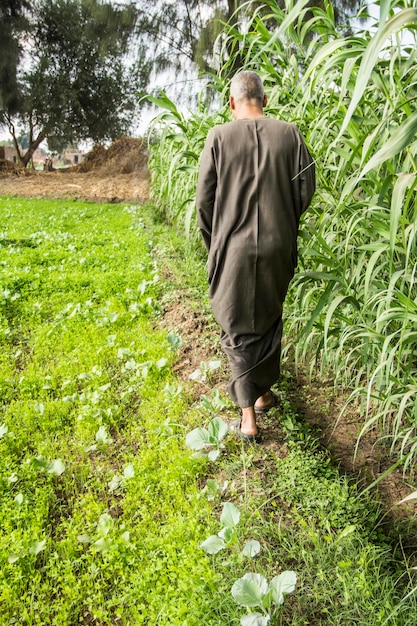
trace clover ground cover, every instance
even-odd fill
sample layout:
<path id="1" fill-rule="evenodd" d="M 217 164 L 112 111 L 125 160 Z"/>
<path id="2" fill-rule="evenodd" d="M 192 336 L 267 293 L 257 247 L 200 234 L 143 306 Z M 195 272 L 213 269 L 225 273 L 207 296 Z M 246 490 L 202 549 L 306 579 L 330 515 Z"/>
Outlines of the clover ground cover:
<path id="1" fill-rule="evenodd" d="M 191 462 L 175 426 L 185 409 L 180 395 L 163 393 L 171 378 L 170 364 L 174 356 L 166 331 L 156 331 L 153 324 L 160 311 L 159 299 L 164 287 L 158 275 L 150 234 L 138 209 L 122 206 L 1 198 L 0 297 L 0 467 L 1 471 L 0 588 L 1 624 L 150 623 L 181 623 L 191 604 L 196 621 L 208 612 L 201 591 L 215 576 L 207 560 L 197 551 L 201 526 L 206 527 L 208 517 L 205 503 L 196 497 L 199 468 Z"/>

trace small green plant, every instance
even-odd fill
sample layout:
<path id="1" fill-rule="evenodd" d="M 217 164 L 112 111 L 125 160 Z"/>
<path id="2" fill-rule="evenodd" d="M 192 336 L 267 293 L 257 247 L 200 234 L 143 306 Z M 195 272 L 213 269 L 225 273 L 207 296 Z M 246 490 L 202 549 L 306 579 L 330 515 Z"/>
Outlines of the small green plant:
<path id="1" fill-rule="evenodd" d="M 223 508 L 220 520 L 223 525 L 223 527 L 217 535 L 211 535 L 201 544 L 201 548 L 209 554 L 216 554 L 224 549 L 237 546 L 240 547 L 240 539 L 238 534 L 237 527 L 240 521 L 240 511 L 236 506 L 229 502 L 225 502 Z M 259 553 L 261 548 L 259 542 L 255 540 L 251 540 L 245 544 L 243 548 L 240 552 L 241 556 L 254 557 Z"/>
<path id="2" fill-rule="evenodd" d="M 215 413 L 222 410 L 228 406 L 229 406 L 228 400 L 222 397 L 218 389 L 213 389 L 211 393 L 211 398 L 204 395 L 201 396 L 200 403 L 200 407 L 208 412 Z"/>
<path id="3" fill-rule="evenodd" d="M 208 479 L 205 487 L 201 492 L 202 495 L 206 497 L 208 501 L 213 501 L 223 493 L 227 489 L 229 482 L 224 480 L 223 485 L 219 485 L 214 479 Z"/>
<path id="4" fill-rule="evenodd" d="M 174 351 L 178 351 L 182 344 L 182 338 L 174 332 L 170 332 L 167 337 L 167 341 L 170 347 L 170 350 Z"/>
<path id="5" fill-rule="evenodd" d="M 203 362 L 200 363 L 200 367 L 190 374 L 189 378 L 193 381 L 203 383 L 210 379 L 212 372 L 220 368 L 221 364 L 221 360 L 212 360 L 207 363 Z"/>
<path id="6" fill-rule="evenodd" d="M 196 428 L 186 435 L 186 443 L 189 448 L 196 451 L 196 456 L 207 456 L 211 461 L 215 461 L 219 456 L 221 451 L 224 447 L 223 440 L 226 436 L 229 430 L 228 426 L 220 417 L 215 417 L 210 422 L 207 429 L 200 427 Z"/>
<path id="7" fill-rule="evenodd" d="M 240 622 L 242 626 L 266 626 L 277 613 L 280 607 L 284 602 L 284 595 L 294 592 L 297 580 L 295 572 L 291 571 L 284 571 L 280 575 L 273 578 L 269 584 L 263 575 L 255 573 L 248 573 L 234 583 L 231 592 L 236 603 L 248 609 L 260 608 L 262 612 L 250 613 L 242 617 Z"/>

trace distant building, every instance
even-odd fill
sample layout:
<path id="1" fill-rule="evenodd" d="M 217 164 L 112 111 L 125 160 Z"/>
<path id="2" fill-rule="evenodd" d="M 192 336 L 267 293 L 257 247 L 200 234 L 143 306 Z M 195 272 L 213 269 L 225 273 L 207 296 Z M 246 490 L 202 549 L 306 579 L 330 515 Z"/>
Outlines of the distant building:
<path id="1" fill-rule="evenodd" d="M 15 147 L 9 146 L 0 146 L 0 160 L 5 160 L 10 161 L 14 163 L 18 163 L 19 159 Z"/>
<path id="2" fill-rule="evenodd" d="M 68 148 L 63 151 L 61 156 L 65 166 L 66 165 L 76 165 L 80 163 L 84 160 L 84 156 L 81 151 L 75 148 Z"/>

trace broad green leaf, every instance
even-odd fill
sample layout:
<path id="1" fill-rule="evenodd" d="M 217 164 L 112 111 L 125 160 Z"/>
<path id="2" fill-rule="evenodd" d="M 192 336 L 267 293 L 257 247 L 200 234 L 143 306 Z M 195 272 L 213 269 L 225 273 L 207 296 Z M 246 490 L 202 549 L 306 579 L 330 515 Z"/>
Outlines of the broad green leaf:
<path id="1" fill-rule="evenodd" d="M 224 549 L 225 547 L 225 542 L 221 538 L 216 535 L 213 535 L 200 544 L 200 547 L 205 551 L 210 554 L 215 554 Z"/>
<path id="2" fill-rule="evenodd" d="M 399 222 L 403 207 L 403 203 L 406 190 L 414 185 L 416 178 L 416 173 L 406 174 L 402 174 L 399 174 L 393 190 L 390 211 L 390 242 L 391 252 L 393 252 L 397 235 Z"/>
<path id="3" fill-rule="evenodd" d="M 396 155 L 410 144 L 411 141 L 415 139 L 417 131 L 417 111 L 400 126 L 395 129 L 388 140 L 384 144 L 382 148 L 375 154 L 371 158 L 362 170 L 359 175 L 357 182 L 361 179 L 371 170 L 377 167 L 389 159 Z"/>
<path id="4" fill-rule="evenodd" d="M 190 379 L 197 382 L 204 382 L 205 378 L 206 378 L 200 368 L 198 368 L 192 372 L 189 376 Z"/>
<path id="5" fill-rule="evenodd" d="M 96 541 L 92 544 L 94 548 L 98 551 L 103 553 L 109 551 L 110 547 L 111 547 L 112 541 L 109 537 L 102 537 Z"/>
<path id="6" fill-rule="evenodd" d="M 9 564 L 12 564 L 18 561 L 21 557 L 20 555 L 14 553 L 9 555 L 8 560 Z"/>
<path id="7" fill-rule="evenodd" d="M 95 436 L 96 441 L 101 444 L 105 444 L 110 443 L 113 441 L 109 435 L 107 431 L 107 427 L 103 424 L 98 430 Z"/>
<path id="8" fill-rule="evenodd" d="M 207 430 L 201 427 L 200 427 L 193 430 L 186 435 L 186 445 L 193 450 L 199 450 L 205 447 L 210 444 L 210 439 L 209 434 Z"/>
<path id="9" fill-rule="evenodd" d="M 234 583 L 231 592 L 235 602 L 241 606 L 254 608 L 252 607 L 262 606 L 262 599 L 269 591 L 269 587 L 266 579 L 262 575 L 254 573 L 248 573 Z"/>
<path id="10" fill-rule="evenodd" d="M 44 539 L 31 545 L 29 552 L 35 556 L 45 549 L 46 541 L 46 539 Z"/>
<path id="11" fill-rule="evenodd" d="M 4 424 L 1 424 L 0 427 L 0 439 L 6 435 L 8 431 L 8 427 Z"/>
<path id="12" fill-rule="evenodd" d="M 161 90 L 159 93 L 159 97 L 149 96 L 151 95 L 145 97 L 156 106 L 167 110 L 174 114 L 179 119 L 181 119 L 181 116 L 176 106 L 173 101 L 169 99 L 165 92 Z"/>
<path id="13" fill-rule="evenodd" d="M 38 456 L 40 457 L 37 457 L 32 460 L 32 464 L 38 469 L 42 469 L 46 470 L 47 469 L 49 464 L 48 461 L 43 458 L 44 457 Z"/>
<path id="14" fill-rule="evenodd" d="M 101 536 L 106 536 L 110 531 L 113 528 L 114 524 L 113 518 L 107 513 L 103 513 L 100 517 L 97 525 L 97 529 Z"/>
<path id="15" fill-rule="evenodd" d="M 337 537 L 337 540 L 340 540 L 350 535 L 356 531 L 356 526 L 354 525 L 349 525 L 340 532 Z"/>
<path id="16" fill-rule="evenodd" d="M 65 471 L 65 465 L 60 458 L 55 460 L 51 461 L 48 466 L 47 471 L 49 473 L 59 476 Z"/>
<path id="17" fill-rule="evenodd" d="M 132 464 L 128 464 L 124 469 L 123 476 L 125 479 L 129 479 L 135 476 L 135 470 L 133 465 Z"/>
<path id="18" fill-rule="evenodd" d="M 214 438 L 218 442 L 222 441 L 228 433 L 229 429 L 228 425 L 219 417 L 215 417 L 209 424 L 208 429 L 209 436 Z"/>
<path id="19" fill-rule="evenodd" d="M 242 551 L 242 555 L 249 557 L 253 557 L 260 553 L 261 547 L 259 542 L 255 540 L 252 540 L 245 544 L 245 545 Z"/>
<path id="20" fill-rule="evenodd" d="M 272 596 L 274 602 L 279 605 L 283 604 L 284 600 L 284 594 L 292 593 L 295 589 L 297 579 L 295 571 L 283 571 L 280 575 L 273 578 L 271 582 Z"/>
<path id="21" fill-rule="evenodd" d="M 210 461 L 215 462 L 220 455 L 220 450 L 218 449 L 212 449 L 214 450 L 210 450 L 207 455 Z"/>
<path id="22" fill-rule="evenodd" d="M 172 350 L 177 350 L 181 347 L 182 343 L 182 338 L 174 332 L 170 332 L 167 337 L 167 340 Z"/>
<path id="23" fill-rule="evenodd" d="M 225 526 L 217 535 L 221 538 L 227 543 L 231 541 L 235 535 L 235 529 L 228 526 Z"/>
<path id="24" fill-rule="evenodd" d="M 228 527 L 232 528 L 238 524 L 240 520 L 240 512 L 235 505 L 229 502 L 225 502 L 223 506 L 221 517 L 221 522 L 224 527 Z"/>

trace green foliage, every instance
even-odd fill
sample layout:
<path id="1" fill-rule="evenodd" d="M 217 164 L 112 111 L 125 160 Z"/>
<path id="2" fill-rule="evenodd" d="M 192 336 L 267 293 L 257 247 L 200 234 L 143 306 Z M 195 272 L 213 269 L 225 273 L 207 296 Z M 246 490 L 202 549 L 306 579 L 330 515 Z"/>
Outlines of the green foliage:
<path id="1" fill-rule="evenodd" d="M 229 431 L 228 426 L 220 417 L 215 417 L 210 422 L 207 429 L 200 427 L 189 432 L 186 437 L 186 442 L 187 446 L 194 450 L 198 451 L 198 456 L 207 456 L 211 461 L 215 461 L 224 447 L 223 440 Z"/>
<path id="2" fill-rule="evenodd" d="M 0 0 L 0 37 L 2 54 L 0 60 L 0 123 L 5 123 L 4 113 L 7 111 L 14 113 L 18 110 L 20 103 L 20 96 L 17 78 L 17 70 L 22 52 L 22 48 L 19 40 L 21 34 L 28 26 L 25 14 L 29 6 L 27 0 L 15 0 L 13 3 L 8 0 Z"/>
<path id="3" fill-rule="evenodd" d="M 241 549 L 238 528 L 240 517 L 240 512 L 238 508 L 230 502 L 224 502 L 220 519 L 222 526 L 221 531 L 216 535 L 212 535 L 205 540 L 201 545 L 202 549 L 209 554 L 215 554 L 228 548 L 236 548 L 242 557 L 254 557 L 260 552 L 260 545 L 258 541 L 252 540 L 248 542 Z"/>
<path id="4" fill-rule="evenodd" d="M 360 14 L 362 21 L 348 34 L 341 33 L 335 23 L 333 7 L 327 1 L 322 8 L 287 2 L 282 8 L 272 1 L 264 2 L 264 9 L 254 11 L 250 26 L 244 33 L 232 27 L 224 47 L 233 52 L 213 84 L 223 99 L 227 86 L 227 77 L 237 62 L 260 72 L 270 99 L 265 113 L 299 125 L 316 163 L 318 184 L 313 204 L 302 220 L 299 245 L 299 270 L 291 285 L 286 304 L 286 340 L 283 357 L 291 354 L 310 371 L 333 376 L 336 385 L 352 390 L 350 401 L 359 401 L 365 417 L 361 434 L 378 427 L 392 453 L 403 460 L 405 469 L 413 467 L 417 452 L 416 411 L 417 377 L 416 362 L 417 302 L 416 279 L 416 116 L 415 112 L 416 88 L 415 2 L 381 2 L 381 20 L 368 19 L 364 9 Z M 203 108 L 186 118 L 174 112 L 175 105 L 165 100 L 159 104 L 172 111 L 157 118 L 161 141 L 152 148 L 153 191 L 169 219 L 197 239 L 194 206 L 198 159 L 206 134 L 213 125 L 228 119 L 226 109 L 215 116 Z"/>
<path id="5" fill-rule="evenodd" d="M 272 603 L 278 607 L 284 603 L 284 594 L 292 593 L 295 589 L 296 583 L 296 574 L 291 571 L 284 571 L 280 575 L 273 578 L 269 584 L 264 577 L 258 574 L 250 573 L 246 574 L 240 579 L 234 583 L 231 593 L 237 604 L 249 608 L 261 608 L 264 613 L 251 613 L 241 618 L 241 626 L 267 626 L 271 618 L 271 613 L 275 613 L 275 611 L 271 611 Z"/>
<path id="6" fill-rule="evenodd" d="M 132 117 L 136 90 L 141 88 L 139 74 L 135 76 L 132 68 L 127 68 L 127 57 L 131 38 L 135 25 L 135 13 L 132 7 L 120 6 L 88 0 L 38 0 L 32 5 L 30 23 L 26 34 L 30 47 L 30 62 L 22 57 L 22 63 L 15 68 L 16 92 L 19 96 L 18 106 L 12 106 L 5 102 L 3 112 L 11 133 L 16 137 L 17 125 L 23 127 L 29 133 L 29 148 L 21 158 L 23 164 L 27 165 L 35 149 L 44 139 L 48 139 L 50 149 L 58 150 L 68 144 L 84 139 L 90 139 L 96 142 L 114 139 L 126 132 L 130 125 Z M 132 78 L 137 82 L 133 87 Z"/>
<path id="7" fill-rule="evenodd" d="M 192 461 L 184 445 L 184 427 L 179 425 L 187 414 L 184 393 L 166 395 L 163 390 L 174 383 L 170 366 L 175 358 L 172 337 L 160 324 L 161 298 L 169 289 L 159 276 L 159 259 L 148 228 L 137 228 L 138 217 L 149 219 L 144 208 L 1 198 L 0 203 L 0 412 L 0 584 L 1 624 L 148 623 L 177 624 L 189 619 L 196 623 L 216 624 L 214 594 L 216 574 L 199 546 L 202 536 L 210 534 L 210 501 L 200 498 L 197 482 L 203 469 Z M 161 227 L 154 228 L 151 235 L 156 238 Z M 171 232 L 166 240 L 176 241 Z"/>

